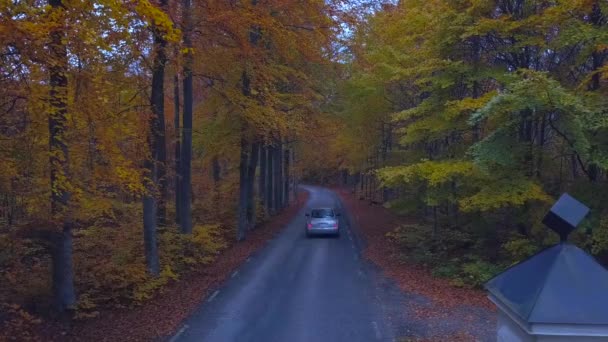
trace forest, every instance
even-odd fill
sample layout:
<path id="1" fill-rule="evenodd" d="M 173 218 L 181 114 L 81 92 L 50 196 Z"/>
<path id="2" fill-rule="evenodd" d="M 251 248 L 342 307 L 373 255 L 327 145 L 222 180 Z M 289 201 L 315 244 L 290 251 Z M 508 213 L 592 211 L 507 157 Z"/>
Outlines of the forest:
<path id="1" fill-rule="evenodd" d="M 415 224 L 405 224 L 389 235 L 401 247 L 404 258 L 430 266 L 436 275 L 453 278 L 455 286 L 481 285 L 499 271 L 559 241 L 559 237 L 540 222 L 561 193 L 568 192 L 591 208 L 591 213 L 570 239 L 608 264 L 608 116 L 606 99 L 608 42 L 608 3 L 596 0 L 552 1 L 516 0 L 477 1 L 473 0 L 403 0 L 376 13 L 357 30 L 352 43 L 352 59 L 345 65 L 348 75 L 340 85 L 332 110 L 342 119 L 343 128 L 332 142 L 336 154 L 344 157 L 338 167 L 348 171 L 336 176 L 349 184 L 361 199 L 381 203 L 397 212 L 417 219 Z"/>
<path id="2" fill-rule="evenodd" d="M 334 120 L 321 109 L 328 100 L 323 80 L 336 72 L 337 37 L 343 29 L 340 25 L 355 20 L 351 10 L 330 1 L 214 1 L 156 1 L 8 0 L 0 2 L 0 161 L 0 321 L 6 326 L 20 327 L 38 320 L 38 315 L 53 311 L 81 320 L 99 315 L 99 308 L 133 306 L 151 299 L 159 290 L 188 271 L 209 264 L 228 246 L 246 239 L 249 232 L 293 201 L 305 152 L 299 147 L 319 135 L 333 134 Z"/>
<path id="3" fill-rule="evenodd" d="M 0 0 L 0 328 L 23 329 L 53 314 L 81 321 L 98 316 L 104 309 L 132 307 L 151 300 L 160 290 L 193 270 L 207 267 L 229 247 L 246 240 L 249 233 L 293 203 L 300 183 L 341 184 L 372 205 L 382 205 L 404 217 L 412 218 L 387 236 L 400 247 L 400 257 L 429 267 L 435 276 L 451 278 L 454 286 L 477 287 L 501 270 L 559 240 L 540 220 L 561 193 L 567 192 L 591 207 L 591 213 L 571 239 L 608 265 L 608 114 L 607 109 L 608 3 L 601 0 L 407 0 L 392 1 L 334 0 L 122 0 Z"/>

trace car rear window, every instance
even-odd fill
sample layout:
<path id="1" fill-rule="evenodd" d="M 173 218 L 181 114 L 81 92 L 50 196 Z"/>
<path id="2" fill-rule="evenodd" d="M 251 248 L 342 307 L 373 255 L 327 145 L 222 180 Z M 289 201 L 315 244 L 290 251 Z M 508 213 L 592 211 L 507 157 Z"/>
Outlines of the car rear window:
<path id="1" fill-rule="evenodd" d="M 332 209 L 313 209 L 311 213 L 311 217 L 313 218 L 317 218 L 334 217 L 334 213 Z"/>

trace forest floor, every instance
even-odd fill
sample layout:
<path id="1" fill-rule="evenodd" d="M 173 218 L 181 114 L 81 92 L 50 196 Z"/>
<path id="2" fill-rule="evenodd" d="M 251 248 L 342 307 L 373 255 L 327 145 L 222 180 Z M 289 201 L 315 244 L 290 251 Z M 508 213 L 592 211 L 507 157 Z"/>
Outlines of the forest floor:
<path id="1" fill-rule="evenodd" d="M 397 332 L 401 341 L 495 341 L 496 312 L 493 305 L 487 298 L 485 292 L 481 290 L 455 287 L 446 279 L 433 277 L 430 270 L 420 266 L 400 261 L 398 257 L 397 246 L 385 235 L 399 225 L 415 219 L 398 216 L 381 206 L 372 205 L 367 201 L 358 199 L 348 188 L 334 188 L 347 210 L 351 213 L 354 226 L 363 239 L 364 245 L 364 256 L 376 266 L 394 284 L 386 284 L 386 288 L 397 286 L 403 293 L 395 296 L 401 303 L 400 308 L 393 314 L 402 317 L 393 317 L 393 320 L 400 321 Z"/>
<path id="2" fill-rule="evenodd" d="M 169 339 L 179 328 L 183 321 L 188 317 L 200 306 L 204 299 L 224 282 L 236 268 L 242 264 L 253 254 L 260 249 L 289 223 L 307 201 L 308 192 L 299 192 L 298 201 L 279 214 L 249 233 L 245 241 L 234 244 L 222 252 L 212 264 L 204 266 L 199 270 L 182 276 L 179 280 L 168 285 L 154 298 L 142 305 L 132 308 L 108 310 L 101 312 L 99 317 L 83 321 L 75 321 L 70 329 L 62 328 L 56 324 L 39 324 L 39 331 L 33 332 L 33 340 L 50 341 L 160 341 Z"/>

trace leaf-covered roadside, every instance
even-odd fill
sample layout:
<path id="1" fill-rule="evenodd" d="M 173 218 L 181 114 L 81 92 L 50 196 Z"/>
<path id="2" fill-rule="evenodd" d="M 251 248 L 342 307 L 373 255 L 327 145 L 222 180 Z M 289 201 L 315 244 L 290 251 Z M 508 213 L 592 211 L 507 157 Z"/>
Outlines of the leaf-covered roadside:
<path id="1" fill-rule="evenodd" d="M 405 292 L 430 299 L 430 303 L 419 303 L 414 300 L 407 301 L 401 311 L 404 316 L 393 318 L 407 323 L 416 322 L 424 328 L 424 334 L 417 332 L 410 336 L 402 336 L 404 341 L 474 341 L 475 337 L 492 335 L 495 325 L 495 309 L 483 291 L 475 288 L 454 286 L 451 280 L 436 276 L 429 267 L 415 262 L 390 236 L 396 228 L 405 223 L 412 224 L 416 219 L 400 216 L 383 207 L 369 204 L 369 202 L 360 200 L 345 187 L 336 190 L 345 206 L 352 215 L 355 225 L 365 242 L 364 256 L 376 265 Z M 443 319 L 451 322 L 447 328 L 433 325 L 440 324 Z M 459 329 L 452 329 L 455 325 Z"/>
<path id="2" fill-rule="evenodd" d="M 142 301 L 140 305 L 121 308 L 117 307 L 112 308 L 104 307 L 99 315 L 94 318 L 75 322 L 71 329 L 66 330 L 63 324 L 53 324 L 45 321 L 29 322 L 16 323 L 13 328 L 21 330 L 19 335 L 12 335 L 14 330 L 1 329 L 0 340 L 11 340 L 6 336 L 12 336 L 18 340 L 63 341 L 146 341 L 163 339 L 173 335 L 179 328 L 182 321 L 186 319 L 215 288 L 221 285 L 224 280 L 250 256 L 265 245 L 267 241 L 280 231 L 301 209 L 308 197 L 308 192 L 301 192 L 298 196 L 298 201 L 281 213 L 251 232 L 247 240 L 240 243 L 232 243 L 223 250 L 222 254 L 203 265 L 198 265 L 190 271 L 184 273 L 176 280 L 171 280 L 157 292 L 151 294 L 152 300 Z"/>

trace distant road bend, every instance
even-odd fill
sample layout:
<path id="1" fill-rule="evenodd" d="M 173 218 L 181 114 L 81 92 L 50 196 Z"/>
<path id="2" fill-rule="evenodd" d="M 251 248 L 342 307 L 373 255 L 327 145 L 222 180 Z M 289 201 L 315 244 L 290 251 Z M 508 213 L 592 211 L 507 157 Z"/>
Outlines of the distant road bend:
<path id="1" fill-rule="evenodd" d="M 210 295 L 197 311 L 186 322 L 171 340 L 183 342 L 190 341 L 220 342 L 239 341 L 291 341 L 390 341 L 394 339 L 390 328 L 373 278 L 377 277 L 360 258 L 359 243 L 350 226 L 349 213 L 345 212 L 336 194 L 325 188 L 307 186 L 310 196 L 306 206 L 278 236 L 237 270 L 222 288 Z M 339 239 L 328 237 L 307 239 L 304 233 L 305 219 L 304 212 L 312 207 L 335 207 L 342 215 L 341 222 L 342 235 Z"/>

